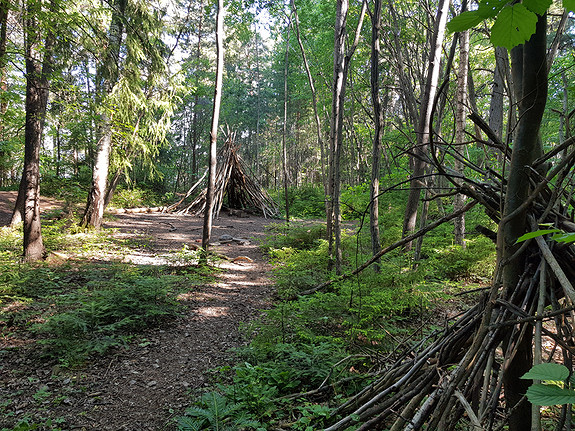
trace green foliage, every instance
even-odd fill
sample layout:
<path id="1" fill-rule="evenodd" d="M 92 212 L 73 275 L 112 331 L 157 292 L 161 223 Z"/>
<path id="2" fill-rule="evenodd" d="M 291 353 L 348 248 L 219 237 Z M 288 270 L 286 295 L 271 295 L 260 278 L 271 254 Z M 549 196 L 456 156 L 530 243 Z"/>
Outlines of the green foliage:
<path id="1" fill-rule="evenodd" d="M 94 283 L 89 285 L 89 290 L 67 295 L 59 304 L 61 311 L 47 318 L 45 322 L 36 326 L 36 331 L 49 337 L 42 341 L 48 348 L 48 353 L 67 363 L 81 362 L 90 355 L 96 353 L 103 354 L 110 348 L 122 345 L 131 338 L 131 334 L 143 328 L 158 325 L 162 319 L 175 314 L 177 310 L 177 303 L 170 293 L 165 279 L 159 279 L 126 273 L 98 286 Z"/>
<path id="2" fill-rule="evenodd" d="M 543 15 L 552 4 L 552 0 L 525 0 L 521 3 L 508 4 L 507 0 L 484 0 L 479 2 L 477 10 L 463 12 L 448 23 L 448 29 L 453 32 L 465 31 L 477 25 L 485 20 L 494 18 L 495 22 L 491 29 L 491 41 L 493 45 L 505 47 L 510 49 L 527 41 L 535 31 L 535 25 L 537 21 L 537 15 Z M 567 10 L 573 10 L 575 3 L 570 0 L 562 3 Z"/>
<path id="3" fill-rule="evenodd" d="M 309 403 L 303 406 L 291 406 L 282 401 L 281 397 L 287 395 L 316 388 L 332 373 L 334 364 L 345 355 L 340 348 L 332 343 L 288 344 L 280 343 L 272 345 L 252 345 L 240 350 L 239 354 L 245 360 L 232 368 L 231 384 L 219 385 L 219 392 L 210 392 L 201 396 L 194 407 L 189 408 L 184 416 L 177 419 L 179 430 L 199 430 L 234 429 L 264 430 L 280 421 L 297 417 L 296 422 L 289 429 L 298 430 L 308 430 L 311 423 L 319 423 L 331 413 L 332 409 L 326 406 Z M 342 373 L 340 368 L 336 373 Z"/>
<path id="4" fill-rule="evenodd" d="M 518 3 L 511 6 L 507 6 L 502 9 L 492 28 L 491 41 L 495 46 L 501 46 L 510 49 L 527 41 L 535 31 L 537 20 L 537 14 L 531 11 L 523 4 Z"/>
<path id="5" fill-rule="evenodd" d="M 545 382 L 541 384 L 537 383 L 530 386 L 526 392 L 526 396 L 532 404 L 543 406 L 566 404 L 571 404 L 575 403 L 575 390 L 568 388 L 567 384 L 571 385 L 575 384 L 575 379 L 570 375 L 570 371 L 563 365 L 552 363 L 545 363 L 536 365 L 527 373 L 520 378 L 525 379 L 541 380 Z"/>
<path id="6" fill-rule="evenodd" d="M 323 186 L 315 184 L 307 184 L 300 187 L 290 187 L 288 190 L 288 199 L 290 216 L 294 217 L 311 218 L 325 218 L 325 194 Z M 280 211 L 285 212 L 285 195 L 283 190 L 272 190 L 269 195 L 278 203 Z"/>
<path id="7" fill-rule="evenodd" d="M 542 236 L 552 233 L 562 232 L 558 229 L 542 229 L 544 230 L 540 230 L 528 233 L 523 235 L 517 239 L 516 243 L 518 243 L 526 241 L 526 240 Z"/>
<path id="8" fill-rule="evenodd" d="M 114 194 L 111 204 L 115 207 L 120 208 L 132 208 L 143 207 L 146 194 L 145 190 L 133 188 L 135 189 L 123 189 L 117 190 Z"/>
<path id="9" fill-rule="evenodd" d="M 66 205 L 71 205 L 74 203 L 81 202 L 85 199 L 86 189 L 80 182 L 67 178 L 60 178 L 53 175 L 44 175 L 42 178 L 42 193 L 48 196 L 65 200 Z"/>
<path id="10" fill-rule="evenodd" d="M 225 431 L 239 431 L 249 429 L 262 429 L 257 421 L 249 417 L 242 413 L 240 404 L 230 402 L 227 398 L 216 392 L 210 392 L 201 397 L 196 406 L 187 409 L 184 416 L 177 418 L 178 429 L 182 431 L 198 431 L 202 430 Z"/>
<path id="11" fill-rule="evenodd" d="M 454 280 L 471 279 L 480 279 L 478 280 L 490 279 L 493 274 L 495 263 L 495 253 L 493 245 L 489 239 L 482 237 L 467 240 L 465 249 L 457 245 L 451 245 L 439 248 L 433 248 L 433 243 L 423 249 L 429 256 L 428 260 L 422 264 L 431 269 L 430 278 Z"/>

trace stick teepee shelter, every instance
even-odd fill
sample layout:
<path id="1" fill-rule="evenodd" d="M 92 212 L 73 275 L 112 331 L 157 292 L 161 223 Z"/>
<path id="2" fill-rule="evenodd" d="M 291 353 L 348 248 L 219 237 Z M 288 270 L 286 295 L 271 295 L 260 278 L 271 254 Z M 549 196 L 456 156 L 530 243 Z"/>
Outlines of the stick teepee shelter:
<path id="1" fill-rule="evenodd" d="M 231 208 L 254 211 L 260 213 L 265 217 L 272 217 L 278 215 L 278 206 L 259 184 L 249 175 L 249 171 L 238 152 L 239 146 L 234 144 L 235 133 L 229 133 L 224 146 L 218 151 L 217 160 L 218 165 L 216 175 L 214 198 L 214 216 L 218 218 L 226 197 L 226 205 Z M 204 185 L 206 174 L 204 174 L 200 180 L 193 185 L 181 200 L 166 208 L 165 212 L 174 212 L 178 214 L 190 214 L 195 215 L 202 214 L 205 209 L 207 188 L 205 186 L 193 199 L 189 204 L 183 205 L 184 201 L 189 197 L 193 195 L 200 185 Z"/>

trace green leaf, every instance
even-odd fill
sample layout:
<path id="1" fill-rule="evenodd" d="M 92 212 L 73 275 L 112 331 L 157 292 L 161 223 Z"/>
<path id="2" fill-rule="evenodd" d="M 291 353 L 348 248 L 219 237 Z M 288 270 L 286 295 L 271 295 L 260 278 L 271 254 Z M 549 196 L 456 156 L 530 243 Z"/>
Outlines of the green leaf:
<path id="1" fill-rule="evenodd" d="M 561 232 L 561 230 L 557 229 L 542 229 L 544 230 L 539 230 L 525 234 L 518 238 L 516 242 L 517 243 L 523 242 L 529 239 L 530 239 L 542 236 L 548 234 L 552 233 Z"/>
<path id="2" fill-rule="evenodd" d="M 534 366 L 524 375 L 520 378 L 524 379 L 543 380 L 561 381 L 565 381 L 569 376 L 569 372 L 568 368 L 563 365 L 554 363 L 543 363 Z"/>
<path id="3" fill-rule="evenodd" d="M 559 233 L 555 235 L 554 235 L 550 238 L 554 240 L 554 241 L 559 242 L 568 243 L 575 242 L 575 233 Z"/>
<path id="4" fill-rule="evenodd" d="M 522 4 L 528 9 L 533 12 L 539 15 L 543 15 L 545 13 L 552 3 L 552 0 L 523 0 Z"/>
<path id="5" fill-rule="evenodd" d="M 480 16 L 485 19 L 495 17 L 508 2 L 507 0 L 485 0 L 481 2 L 480 1 L 477 11 Z"/>
<path id="6" fill-rule="evenodd" d="M 571 404 L 575 403 L 575 391 L 558 387 L 554 385 L 534 384 L 527 389 L 526 396 L 530 402 L 535 405 L 545 406 L 567 404 Z"/>
<path id="7" fill-rule="evenodd" d="M 537 15 L 529 10 L 521 4 L 516 4 L 512 6 L 507 6 L 501 10 L 491 30 L 491 41 L 494 46 L 501 46 L 510 49 L 527 41 L 534 33 L 536 29 Z"/>
<path id="8" fill-rule="evenodd" d="M 568 11 L 575 11 L 575 0 L 563 0 L 563 7 Z"/>
<path id="9" fill-rule="evenodd" d="M 477 10 L 473 11 L 467 11 L 460 14 L 452 19 L 447 25 L 449 32 L 461 32 L 469 29 L 475 26 L 484 20 L 484 17 L 481 16 Z"/>

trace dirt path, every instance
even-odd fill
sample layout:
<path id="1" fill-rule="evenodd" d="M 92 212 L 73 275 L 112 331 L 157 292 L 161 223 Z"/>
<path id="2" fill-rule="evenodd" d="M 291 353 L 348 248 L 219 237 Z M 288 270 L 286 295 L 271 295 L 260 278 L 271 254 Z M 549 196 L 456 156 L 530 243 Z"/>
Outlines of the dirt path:
<path id="1" fill-rule="evenodd" d="M 115 355 L 95 361 L 82 370 L 71 372 L 35 363 L 24 355 L 3 355 L 0 367 L 0 400 L 11 400 L 9 417 L 0 418 L 0 427 L 13 425 L 32 407 L 37 408 L 41 391 L 62 394 L 57 404 L 52 400 L 46 407 L 46 418 L 63 422 L 60 429 L 109 430 L 157 430 L 170 429 L 167 424 L 170 418 L 181 413 L 190 401 L 189 392 L 205 386 L 209 371 L 228 364 L 232 360 L 229 350 L 244 343 L 237 328 L 241 322 L 248 322 L 261 314 L 261 310 L 269 307 L 273 289 L 269 277 L 270 267 L 256 244 L 264 235 L 264 227 L 270 220 L 257 217 L 241 218 L 223 216 L 215 224 L 212 236 L 216 241 L 223 235 L 249 239 L 249 243 L 239 245 L 235 243 L 223 244 L 216 247 L 217 251 L 231 258 L 246 256 L 235 263 L 225 260 L 220 265 L 223 269 L 216 284 L 201 286 L 189 294 L 186 300 L 186 313 L 173 324 L 144 334 L 145 341 Z M 148 246 L 135 250 L 123 258 L 127 261 L 150 265 L 162 263 L 168 251 L 181 250 L 184 244 L 196 244 L 201 236 L 201 218 L 158 214 L 124 214 L 115 216 L 105 226 L 117 229 L 118 237 L 140 239 L 147 238 Z"/>

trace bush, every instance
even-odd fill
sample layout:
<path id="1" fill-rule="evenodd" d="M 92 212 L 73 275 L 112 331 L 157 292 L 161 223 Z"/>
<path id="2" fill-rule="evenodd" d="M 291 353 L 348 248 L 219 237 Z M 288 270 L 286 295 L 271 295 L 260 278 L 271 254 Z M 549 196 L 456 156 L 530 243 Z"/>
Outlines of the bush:
<path id="1" fill-rule="evenodd" d="M 41 342 L 46 345 L 48 355 L 58 358 L 68 364 L 81 363 L 89 356 L 95 353 L 104 353 L 110 348 L 125 344 L 132 336 L 135 331 L 157 325 L 166 317 L 174 315 L 179 307 L 162 278 L 142 277 L 135 275 L 123 275 L 118 279 L 114 279 L 108 284 L 104 283 L 96 287 L 97 281 L 88 282 L 91 291 L 71 294 L 57 306 L 59 312 L 48 317 L 44 323 L 38 324 L 35 328 L 37 332 L 49 336 Z"/>

